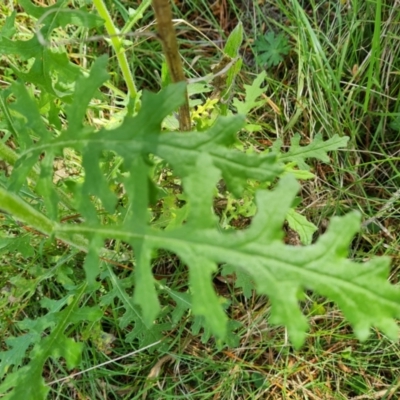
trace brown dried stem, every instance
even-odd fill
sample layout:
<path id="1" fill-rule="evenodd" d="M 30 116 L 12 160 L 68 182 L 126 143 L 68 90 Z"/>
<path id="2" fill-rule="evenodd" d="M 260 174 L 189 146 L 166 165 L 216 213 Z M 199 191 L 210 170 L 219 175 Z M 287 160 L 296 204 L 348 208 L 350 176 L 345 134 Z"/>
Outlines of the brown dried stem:
<path id="1" fill-rule="evenodd" d="M 152 5 L 155 12 L 157 23 L 159 39 L 161 40 L 164 54 L 166 58 L 168 68 L 173 82 L 186 81 L 180 56 L 177 43 L 176 35 L 172 20 L 172 13 L 169 0 L 153 0 Z M 190 115 L 187 91 L 185 93 L 185 103 L 180 107 L 179 114 L 179 123 L 181 131 L 188 131 L 191 127 Z"/>

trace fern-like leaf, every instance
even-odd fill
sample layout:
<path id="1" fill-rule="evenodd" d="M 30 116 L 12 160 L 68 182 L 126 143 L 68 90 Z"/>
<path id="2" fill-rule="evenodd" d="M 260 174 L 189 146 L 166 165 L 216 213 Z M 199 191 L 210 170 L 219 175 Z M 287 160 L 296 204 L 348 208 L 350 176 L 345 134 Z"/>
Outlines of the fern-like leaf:
<path id="1" fill-rule="evenodd" d="M 0 393 L 5 393 L 12 388 L 14 389 L 3 398 L 9 400 L 35 399 L 40 400 L 45 398 L 49 390 L 42 376 L 43 367 L 48 358 L 64 358 L 69 369 L 76 367 L 79 363 L 83 344 L 65 336 L 65 329 L 71 324 L 75 324 L 81 321 L 96 321 L 103 315 L 98 307 L 88 308 L 79 308 L 79 304 L 87 288 L 87 284 L 82 284 L 71 297 L 71 301 L 69 305 L 61 311 L 53 313 L 51 312 L 42 317 L 35 320 L 24 320 L 19 324 L 21 329 L 29 330 L 30 334 L 24 336 L 25 340 L 30 339 L 29 345 L 35 344 L 29 355 L 31 359 L 29 364 L 7 375 L 6 379 L 0 386 Z M 9 359 L 11 352 L 18 355 L 17 350 L 14 346 L 19 344 L 18 338 L 8 342 L 12 347 L 7 353 L 0 353 L 1 362 L 3 369 L 8 368 L 11 364 L 21 362 L 18 359 L 13 361 Z M 42 339 L 41 334 L 46 328 L 51 330 L 49 335 Z"/>
<path id="2" fill-rule="evenodd" d="M 300 145 L 301 136 L 299 134 L 295 134 L 291 140 L 291 144 L 288 151 L 280 155 L 279 159 L 284 162 L 295 162 L 301 170 L 309 170 L 310 168 L 305 161 L 307 159 L 314 158 L 329 164 L 330 159 L 327 154 L 328 151 L 333 151 L 346 146 L 349 139 L 347 136 L 341 137 L 336 134 L 327 140 L 323 140 L 322 135 L 318 133 L 310 144 L 303 146 Z M 277 140 L 272 147 L 278 152 L 282 144 L 282 140 Z"/>

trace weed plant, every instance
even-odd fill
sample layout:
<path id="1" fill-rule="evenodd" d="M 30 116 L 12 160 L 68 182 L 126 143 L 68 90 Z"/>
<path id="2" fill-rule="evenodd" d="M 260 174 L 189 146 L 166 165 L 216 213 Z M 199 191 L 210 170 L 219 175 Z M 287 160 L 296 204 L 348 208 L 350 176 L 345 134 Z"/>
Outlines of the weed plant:
<path id="1" fill-rule="evenodd" d="M 212 399 L 337 399 L 396 398 L 400 397 L 398 329 L 393 319 L 399 316 L 398 265 L 398 142 L 400 119 L 398 100 L 399 70 L 398 66 L 399 16 L 391 1 L 284 0 L 256 2 L 175 1 L 173 7 L 182 59 L 189 84 L 192 132 L 179 132 L 176 112 L 183 103 L 186 84 L 171 82 L 156 33 L 150 0 L 130 5 L 117 1 L 43 3 L 29 0 L 10 1 L 0 5 L 0 74 L 2 89 L 0 97 L 0 317 L 0 393 L 4 399 L 86 398 L 95 399 L 197 398 Z"/>

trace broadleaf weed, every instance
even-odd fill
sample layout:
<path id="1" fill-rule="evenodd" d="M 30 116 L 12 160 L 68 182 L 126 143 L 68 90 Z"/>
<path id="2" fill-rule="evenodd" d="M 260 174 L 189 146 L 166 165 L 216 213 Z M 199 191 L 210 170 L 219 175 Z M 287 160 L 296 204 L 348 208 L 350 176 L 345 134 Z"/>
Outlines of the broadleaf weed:
<path id="1" fill-rule="evenodd" d="M 388 257 L 374 258 L 362 264 L 348 259 L 348 248 L 360 225 L 360 216 L 356 213 L 333 219 L 326 233 L 311 245 L 314 227 L 292 209 L 301 186 L 289 169 L 308 170 L 307 160 L 314 158 L 329 163 L 328 152 L 347 146 L 347 138 L 336 135 L 326 141 L 318 134 L 311 143 L 300 145 L 300 135 L 294 136 L 286 152 L 280 140 L 261 154 L 234 149 L 237 133 L 245 127 L 245 115 L 259 105 L 265 73 L 260 74 L 246 90 L 244 101 L 235 99 L 233 104 L 242 115 L 218 116 L 211 125 L 204 113 L 197 113 L 196 122 L 202 131 L 182 132 L 163 130 L 163 124 L 184 102 L 185 83 L 169 85 L 157 94 L 144 92 L 134 117 L 129 112 L 118 126 L 97 129 L 87 123 L 88 108 L 108 79 L 106 57 L 97 58 L 87 72 L 72 64 L 66 54 L 42 45 L 35 35 L 27 42 L 8 39 L 13 32 L 9 21 L 6 29 L 2 29 L 3 54 L 35 59 L 28 72 L 14 70 L 19 80 L 2 94 L 1 111 L 9 134 L 18 145 L 11 177 L 3 177 L 0 189 L 0 209 L 37 232 L 87 254 L 77 270 L 83 270 L 80 275 L 57 278 L 57 271 L 51 272 L 63 285 L 59 299 L 41 299 L 42 314 L 35 319 L 26 318 L 15 323 L 20 332 L 5 339 L 5 349 L 0 354 L 0 374 L 4 379 L 0 386 L 7 399 L 45 398 L 49 389 L 43 376 L 43 368 L 49 359 L 64 360 L 67 369 L 78 367 L 84 343 L 70 334 L 76 326 L 89 323 L 98 324 L 105 310 L 118 305 L 118 326 L 126 332 L 125 340 L 143 345 L 160 340 L 186 314 L 193 313 L 193 332 L 203 331 L 204 342 L 214 335 L 220 344 L 236 345 L 238 323 L 229 320 L 226 308 L 228 302 L 214 290 L 212 279 L 222 265 L 222 274 L 237 274 L 237 284 L 248 298 L 252 290 L 269 297 L 272 305 L 270 323 L 286 326 L 291 340 L 297 348 L 304 343 L 308 322 L 298 306 L 298 292 L 312 290 L 336 302 L 352 325 L 358 338 L 366 339 L 373 325 L 397 340 L 397 327 L 393 319 L 400 316 L 400 292 L 386 281 L 389 265 Z M 155 279 L 152 270 L 154 257 L 160 249 L 175 254 L 189 270 L 182 290 Z M 240 230 L 222 225 L 214 209 L 214 201 L 219 183 L 223 182 L 232 205 L 235 198 L 247 200 L 245 206 L 236 214 L 252 218 L 251 223 Z M 57 188 L 53 175 L 54 158 L 63 157 L 66 148 L 78 155 L 84 172 L 72 192 L 66 184 Z M 165 191 L 155 175 L 157 159 L 162 161 L 176 180 L 177 192 Z M 56 128 L 50 124 L 49 108 L 40 106 L 46 93 L 49 102 L 63 103 L 63 123 Z M 43 35 L 72 21 L 68 12 L 43 18 Z M 305 246 L 291 246 L 284 243 L 282 227 L 286 219 L 301 235 Z M 273 42 L 275 54 L 264 61 L 273 65 L 288 49 L 282 38 L 279 43 Z M 126 276 L 118 276 L 108 261 L 119 263 L 129 261 L 132 267 Z M 44 11 L 25 0 L 20 3 L 37 19 Z M 166 295 L 177 306 L 162 308 L 159 295 Z M 79 214 L 79 222 L 61 219 L 63 213 Z M 242 36 L 241 25 L 236 32 L 235 53 Z M 2 252 L 7 251 L 12 234 L 3 239 Z M 112 170 L 112 185 L 105 175 L 104 169 Z M 40 89 L 40 95 L 26 88 L 28 84 Z M 3 159 L 8 163 L 13 159 L 4 151 Z M 22 246 L 22 237 L 17 237 L 15 246 Z M 156 217 L 159 212 L 168 211 L 168 216 Z M 115 191 L 116 187 L 123 188 L 123 195 Z M 88 21 L 84 19 L 83 25 L 89 28 Z M 234 82 L 235 68 L 230 77 Z"/>
<path id="2" fill-rule="evenodd" d="M 270 67 L 275 66 L 282 62 L 285 56 L 289 54 L 290 48 L 287 37 L 282 33 L 276 34 L 271 31 L 262 36 L 259 36 L 256 40 L 254 44 L 254 50 L 256 51 L 257 55 L 256 59 L 258 64 L 261 66 Z"/>

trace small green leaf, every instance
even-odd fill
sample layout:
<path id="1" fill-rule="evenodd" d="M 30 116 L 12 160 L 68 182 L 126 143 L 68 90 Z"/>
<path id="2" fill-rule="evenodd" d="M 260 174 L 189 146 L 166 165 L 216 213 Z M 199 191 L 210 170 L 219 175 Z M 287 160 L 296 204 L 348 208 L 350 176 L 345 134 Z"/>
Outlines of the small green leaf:
<path id="1" fill-rule="evenodd" d="M 28 398 L 34 400 L 46 400 L 50 389 L 45 383 L 43 378 L 41 369 L 36 368 L 32 368 L 32 364 L 29 364 L 8 375 L 5 380 L 0 386 L 0 393 L 6 393 L 9 389 L 15 388 L 11 392 L 6 394 L 2 399 L 7 400 L 22 400 Z"/>
<path id="2" fill-rule="evenodd" d="M 44 158 L 41 161 L 41 167 L 39 180 L 35 188 L 38 194 L 39 194 L 44 198 L 44 202 L 49 216 L 52 220 L 58 220 L 58 197 L 53 183 L 53 179 L 54 171 L 53 167 L 54 153 L 50 148 L 46 153 Z"/>
<path id="3" fill-rule="evenodd" d="M 297 212 L 291 208 L 288 212 L 286 217 L 289 227 L 299 234 L 300 238 L 302 244 L 307 245 L 311 244 L 313 235 L 317 228 L 314 224 L 310 222 L 302 215 Z"/>
<path id="4" fill-rule="evenodd" d="M 35 349 L 32 355 L 33 359 L 37 359 L 43 356 L 47 349 L 47 356 L 57 359 L 62 357 L 66 360 L 67 368 L 71 369 L 75 367 L 80 363 L 81 357 L 81 353 L 83 349 L 84 344 L 77 342 L 73 339 L 63 336 L 59 336 L 56 341 L 56 345 L 54 345 L 54 340 L 51 336 L 44 339 L 41 343 L 41 349 L 39 350 Z M 101 317 L 98 314 L 97 318 Z"/>
<path id="5" fill-rule="evenodd" d="M 234 274 L 235 278 L 235 285 L 234 283 L 235 288 L 240 288 L 243 290 L 243 294 L 247 299 L 250 298 L 255 287 L 255 286 L 251 278 L 246 272 L 240 269 L 235 268 L 235 266 L 229 264 L 225 264 L 222 269 L 222 275 L 225 276 L 232 274 Z"/>
<path id="6" fill-rule="evenodd" d="M 91 201 L 91 196 L 96 196 L 101 200 L 106 211 L 112 214 L 114 211 L 117 200 L 116 195 L 111 190 L 102 170 L 100 168 L 101 147 L 94 144 L 93 146 L 85 148 L 83 155 L 83 160 L 82 164 L 85 170 L 86 176 L 82 189 L 81 203 L 79 206 L 83 215 L 94 224 L 97 222 L 97 216 Z"/>
<path id="7" fill-rule="evenodd" d="M 135 269 L 136 287 L 133 299 L 135 303 L 141 307 L 144 321 L 147 327 L 151 327 L 160 310 L 160 307 L 156 291 L 154 285 L 154 279 L 151 270 L 151 262 L 152 248 L 147 245 L 145 240 L 136 240 L 131 242 L 135 252 L 137 265 Z"/>
<path id="8" fill-rule="evenodd" d="M 71 369 L 77 366 L 79 362 L 83 344 L 65 336 L 64 332 L 69 325 L 83 320 L 92 321 L 98 320 L 102 315 L 101 311 L 97 307 L 89 308 L 82 308 L 76 312 L 83 295 L 86 291 L 87 285 L 83 284 L 76 290 L 71 302 L 64 310 L 54 313 L 50 313 L 33 321 L 31 320 L 24 320 L 19 324 L 21 329 L 28 329 L 33 333 L 34 347 L 30 355 L 31 360 L 28 365 L 7 376 L 0 386 L 0 392 L 4 393 L 8 389 L 14 387 L 13 391 L 4 398 L 11 400 L 31 399 L 40 400 L 45 399 L 49 389 L 42 376 L 42 372 L 44 364 L 49 357 L 59 358 L 63 357 L 67 363 L 67 367 Z M 49 329 L 52 331 L 42 340 L 41 335 L 44 329 Z"/>
<path id="9" fill-rule="evenodd" d="M 192 308 L 191 296 L 187 293 L 178 292 L 168 288 L 164 287 L 163 288 L 174 301 L 176 304 L 173 309 L 171 316 L 172 320 L 174 324 L 178 323 L 186 312 Z"/>
<path id="10" fill-rule="evenodd" d="M 307 170 L 302 170 L 295 168 L 297 166 L 296 162 L 291 162 L 285 165 L 285 173 L 289 173 L 291 174 L 299 180 L 307 180 L 315 178 L 315 174 L 314 174 Z"/>
<path id="11" fill-rule="evenodd" d="M 41 54 L 42 48 L 36 37 L 33 38 L 26 41 L 15 41 L 8 38 L 4 36 L 0 36 L 0 55 L 18 55 L 23 60 L 27 60 L 31 58 L 36 57 Z"/>
<path id="12" fill-rule="evenodd" d="M 210 262 L 207 257 L 203 257 L 198 253 L 191 254 L 187 251 L 180 253 L 183 260 L 190 265 L 190 275 L 189 279 L 192 296 L 192 310 L 195 315 L 203 317 L 207 326 L 216 337 L 224 339 L 226 335 L 228 318 L 222 308 L 211 282 L 211 276 L 217 269 L 215 262 Z"/>
<path id="13" fill-rule="evenodd" d="M 34 53 L 35 60 L 30 70 L 26 73 L 19 71 L 15 71 L 19 78 L 27 82 L 33 83 L 46 92 L 65 101 L 69 102 L 75 86 L 75 82 L 81 74 L 80 68 L 76 65 L 70 62 L 65 53 L 54 53 L 47 48 L 39 47 Z M 56 79 L 53 81 L 52 76 Z"/>
<path id="14" fill-rule="evenodd" d="M 95 285 L 97 276 L 100 272 L 99 263 L 100 265 L 99 254 L 99 250 L 103 244 L 103 240 L 95 235 L 91 240 L 89 244 L 88 251 L 83 267 L 86 275 L 86 278 L 89 288 L 93 288 Z"/>
<path id="15" fill-rule="evenodd" d="M 258 37 L 254 44 L 254 48 L 257 54 L 256 60 L 259 65 L 269 67 L 278 65 L 279 63 L 283 61 L 283 57 L 289 53 L 290 49 L 287 38 L 284 34 L 280 33 L 277 35 L 271 31 L 263 36 Z"/>
<path id="16" fill-rule="evenodd" d="M 304 170 L 308 170 L 311 168 L 305 163 L 305 159 L 311 158 L 315 158 L 327 163 L 331 162 L 326 152 L 336 150 L 340 148 L 346 147 L 349 139 L 347 136 L 341 137 L 336 134 L 327 140 L 323 140 L 322 135 L 318 134 L 315 136 L 313 141 L 309 144 L 304 146 L 300 146 L 300 141 L 301 137 L 299 134 L 295 134 L 291 140 L 291 145 L 289 149 L 286 153 L 282 153 L 278 158 L 285 163 L 290 162 L 296 162 L 300 169 Z M 282 144 L 281 140 L 274 142 L 273 149 L 278 152 Z"/>
<path id="17" fill-rule="evenodd" d="M 239 58 L 229 69 L 227 73 L 226 80 L 225 84 L 220 96 L 222 100 L 221 109 L 221 115 L 227 115 L 228 108 L 227 104 L 231 98 L 234 87 L 235 80 L 239 73 L 241 69 L 243 62 L 242 58 Z M 238 57 L 243 40 L 243 25 L 241 20 L 234 29 L 229 36 L 225 45 L 224 50 L 225 58 L 227 55 L 230 59 L 234 59 Z"/>
<path id="18" fill-rule="evenodd" d="M 231 58 L 234 58 L 238 56 L 243 40 L 243 26 L 242 22 L 239 21 L 239 22 L 236 26 L 232 31 L 229 36 L 224 47 L 224 54 L 225 54 Z"/>
<path id="19" fill-rule="evenodd" d="M 15 24 L 15 18 L 17 14 L 14 10 L 5 20 L 3 25 L 0 30 L 0 37 L 4 37 L 9 38 L 13 36 L 16 31 Z"/>
<path id="20" fill-rule="evenodd" d="M 67 134 L 71 137 L 76 137 L 80 132 L 83 127 L 83 122 L 90 100 L 94 97 L 96 92 L 101 85 L 108 80 L 109 76 L 106 71 L 107 61 L 107 57 L 103 56 L 96 59 L 90 70 L 89 76 L 85 77 L 81 75 L 77 78 L 72 104 L 66 107 L 68 122 L 68 127 Z"/>
<path id="21" fill-rule="evenodd" d="M 134 281 L 131 275 L 126 279 L 120 279 L 114 274 L 109 266 L 108 266 L 107 274 L 111 281 L 112 286 L 112 290 L 101 298 L 100 305 L 113 305 L 115 300 L 118 299 L 125 310 L 125 312 L 119 320 L 119 325 L 122 329 L 126 329 L 130 324 L 134 328 L 126 335 L 126 341 L 130 342 L 137 339 L 142 347 L 155 342 L 163 337 L 163 330 L 164 328 L 162 324 L 151 323 L 151 326 L 146 323 L 152 319 L 152 318 L 147 317 L 148 321 L 143 318 L 140 308 L 135 303 L 132 297 L 126 293 L 126 289 L 130 288 L 134 285 Z M 142 301 L 146 300 L 146 296 L 143 296 Z M 151 310 L 152 314 L 155 311 Z"/>
<path id="22" fill-rule="evenodd" d="M 64 27 L 69 24 L 71 24 L 83 27 L 90 28 L 98 27 L 102 26 L 104 22 L 98 15 L 85 11 L 83 8 L 76 10 L 66 7 L 60 7 L 62 2 L 46 7 L 35 6 L 30 0 L 19 0 L 19 3 L 29 15 L 38 19 L 46 15 L 41 22 L 49 29 L 54 29 L 58 27 Z"/>
<path id="23" fill-rule="evenodd" d="M 263 72 L 259 73 L 252 83 L 251 85 L 244 85 L 246 94 L 245 95 L 244 102 L 234 97 L 233 104 L 236 108 L 238 113 L 244 115 L 248 115 L 249 111 L 253 110 L 265 102 L 261 100 L 256 100 L 265 92 L 266 88 L 261 87 L 264 82 L 266 78 L 266 71 L 261 71 Z"/>
<path id="24" fill-rule="evenodd" d="M 35 339 L 35 335 L 30 333 L 16 337 L 12 337 L 5 339 L 5 343 L 8 348 L 9 349 L 0 353 L 0 378 L 7 374 L 11 366 L 18 367 L 21 365 L 26 355 L 27 350 Z"/>

